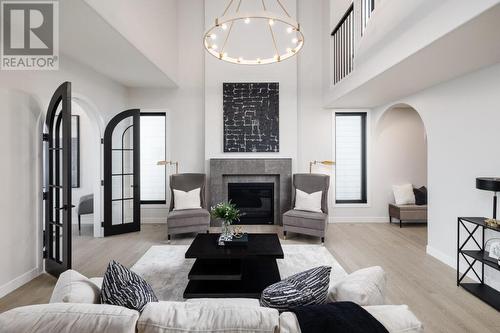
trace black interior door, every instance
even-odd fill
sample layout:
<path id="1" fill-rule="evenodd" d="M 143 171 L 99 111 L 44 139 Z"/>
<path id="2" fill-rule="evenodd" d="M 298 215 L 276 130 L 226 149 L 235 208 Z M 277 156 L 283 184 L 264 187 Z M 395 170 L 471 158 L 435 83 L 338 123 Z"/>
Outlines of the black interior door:
<path id="1" fill-rule="evenodd" d="M 108 236 L 136 231 L 140 231 L 140 109 L 131 109 L 120 113 L 110 120 L 105 130 L 104 141 L 104 236 Z"/>
<path id="2" fill-rule="evenodd" d="M 56 277 L 66 270 L 71 268 L 72 257 L 71 238 L 72 205 L 71 163 L 71 82 L 65 82 L 56 90 L 51 99 L 46 116 L 46 131 L 43 136 L 45 155 L 44 174 L 45 178 L 44 191 L 45 206 L 44 219 L 44 246 L 45 268 L 46 272 Z"/>

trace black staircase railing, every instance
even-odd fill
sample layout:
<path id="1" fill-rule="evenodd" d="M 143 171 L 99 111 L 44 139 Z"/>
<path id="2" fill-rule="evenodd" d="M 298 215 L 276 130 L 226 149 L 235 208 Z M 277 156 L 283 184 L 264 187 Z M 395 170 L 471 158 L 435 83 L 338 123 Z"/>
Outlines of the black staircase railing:
<path id="1" fill-rule="evenodd" d="M 351 5 L 332 32 L 331 35 L 333 39 L 333 83 L 336 84 L 349 74 L 353 69 L 355 32 L 354 25 L 354 6 L 352 3 Z"/>

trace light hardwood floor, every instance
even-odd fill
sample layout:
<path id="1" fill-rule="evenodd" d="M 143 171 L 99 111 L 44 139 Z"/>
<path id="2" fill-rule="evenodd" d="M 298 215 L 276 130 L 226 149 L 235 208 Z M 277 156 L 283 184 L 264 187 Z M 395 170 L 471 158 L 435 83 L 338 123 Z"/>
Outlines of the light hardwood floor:
<path id="1" fill-rule="evenodd" d="M 350 272 L 368 266 L 381 265 L 388 274 L 388 299 L 390 304 L 408 304 L 411 309 L 424 324 L 426 332 L 500 332 L 500 313 L 455 285 L 455 271 L 425 253 L 427 227 L 420 225 L 407 225 L 401 229 L 395 224 L 329 224 L 325 245 L 346 270 Z M 115 259 L 130 267 L 154 244 L 165 244 L 165 225 L 143 225 L 142 232 L 105 238 L 95 239 L 89 236 L 92 230 L 84 228 L 82 236 L 74 236 L 73 268 L 87 276 L 102 276 L 109 259 Z M 22 305 L 41 303 L 47 303 L 56 279 L 46 275 L 42 275 L 0 300 L 0 312 Z M 317 238 L 291 234 L 284 243 L 320 243 Z M 246 227 L 246 231 L 261 232 L 277 232 L 281 235 L 281 228 L 265 226 Z M 175 237 L 171 244 L 190 244 L 193 235 Z"/>

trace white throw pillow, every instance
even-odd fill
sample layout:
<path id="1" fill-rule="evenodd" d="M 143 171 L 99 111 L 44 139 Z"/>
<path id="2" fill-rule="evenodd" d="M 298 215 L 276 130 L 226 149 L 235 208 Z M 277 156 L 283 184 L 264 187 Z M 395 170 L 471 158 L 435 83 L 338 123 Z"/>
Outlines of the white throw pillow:
<path id="1" fill-rule="evenodd" d="M 329 292 L 329 299 L 332 301 L 350 301 L 362 306 L 373 305 L 381 305 L 385 304 L 386 275 L 383 269 L 379 266 L 372 267 L 361 269 L 348 275 L 333 286 L 332 287 Z"/>
<path id="2" fill-rule="evenodd" d="M 174 210 L 198 209 L 202 208 L 201 207 L 200 188 L 197 188 L 187 192 L 179 190 L 173 189 L 174 196 Z"/>
<path id="3" fill-rule="evenodd" d="M 398 205 L 415 204 L 415 197 L 412 184 L 405 184 L 403 185 L 393 185 L 393 191 L 396 205 L 397 204 Z"/>
<path id="4" fill-rule="evenodd" d="M 60 275 L 54 288 L 50 301 L 50 303 L 78 303 L 99 304 L 100 286 L 93 282 L 92 280 L 73 270 L 67 270 Z"/>
<path id="5" fill-rule="evenodd" d="M 322 191 L 320 191 L 309 194 L 296 188 L 295 205 L 294 210 L 299 210 L 315 212 L 322 212 L 321 205 Z"/>

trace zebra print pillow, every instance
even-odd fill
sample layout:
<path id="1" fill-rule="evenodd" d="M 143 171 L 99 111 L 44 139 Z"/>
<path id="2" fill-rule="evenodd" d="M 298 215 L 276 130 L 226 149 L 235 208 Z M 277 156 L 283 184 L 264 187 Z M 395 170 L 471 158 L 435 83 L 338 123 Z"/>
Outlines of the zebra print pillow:
<path id="1" fill-rule="evenodd" d="M 142 310 L 148 302 L 159 302 L 151 287 L 143 278 L 117 262 L 113 260 L 109 264 L 103 279 L 100 297 L 101 303 L 122 306 L 131 309 L 142 311 Z"/>
<path id="2" fill-rule="evenodd" d="M 331 267 L 325 266 L 321 266 L 291 276 L 266 288 L 262 293 L 260 302 L 262 306 L 267 307 L 274 308 L 282 312 L 294 307 L 308 305 L 326 303 L 330 278 Z"/>

